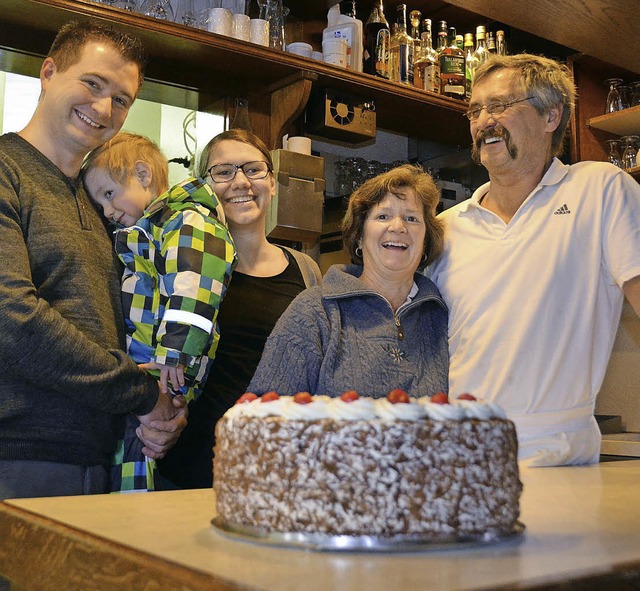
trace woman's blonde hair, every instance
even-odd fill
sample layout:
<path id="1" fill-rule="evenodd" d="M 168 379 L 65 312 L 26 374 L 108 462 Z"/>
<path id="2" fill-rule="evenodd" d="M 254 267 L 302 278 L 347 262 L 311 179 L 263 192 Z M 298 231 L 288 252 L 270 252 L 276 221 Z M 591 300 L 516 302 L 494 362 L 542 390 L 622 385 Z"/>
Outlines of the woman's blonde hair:
<path id="1" fill-rule="evenodd" d="M 94 168 L 105 170 L 114 181 L 120 184 L 125 184 L 136 172 L 135 164 L 139 161 L 145 162 L 151 170 L 152 178 L 150 188 L 157 195 L 164 193 L 168 188 L 168 162 L 157 144 L 143 136 L 126 132 L 120 132 L 104 144 L 90 152 L 85 159 L 82 169 L 84 175 Z"/>
<path id="2" fill-rule="evenodd" d="M 401 190 L 405 188 L 413 189 L 419 202 L 422 206 L 426 229 L 423 256 L 418 268 L 420 271 L 432 262 L 443 252 L 444 229 L 441 221 L 435 217 L 436 209 L 439 199 L 439 191 L 432 178 L 421 167 L 407 164 L 393 169 L 368 180 L 351 195 L 346 213 L 342 222 L 343 244 L 353 263 L 363 264 L 362 253 L 358 254 L 357 250 L 363 235 L 364 224 L 371 209 L 383 200 L 390 193 L 402 198 Z"/>

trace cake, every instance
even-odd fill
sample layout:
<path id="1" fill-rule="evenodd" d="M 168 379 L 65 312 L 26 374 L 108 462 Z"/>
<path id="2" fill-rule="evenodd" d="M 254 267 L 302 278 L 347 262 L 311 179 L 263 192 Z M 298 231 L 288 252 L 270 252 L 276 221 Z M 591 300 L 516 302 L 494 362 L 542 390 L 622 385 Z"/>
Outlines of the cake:
<path id="1" fill-rule="evenodd" d="M 512 533 L 519 517 L 519 499 L 522 487 L 518 474 L 516 429 L 497 405 L 479 400 L 468 394 L 450 402 L 444 393 L 415 399 L 396 389 L 385 399 L 370 399 L 349 391 L 338 398 L 299 393 L 293 397 L 267 393 L 260 398 L 248 393 L 217 423 L 214 463 L 214 481 L 218 518 L 231 527 L 254 528 L 267 533 L 298 533 L 378 537 L 382 539 L 456 540 L 476 536 L 500 537 Z"/>

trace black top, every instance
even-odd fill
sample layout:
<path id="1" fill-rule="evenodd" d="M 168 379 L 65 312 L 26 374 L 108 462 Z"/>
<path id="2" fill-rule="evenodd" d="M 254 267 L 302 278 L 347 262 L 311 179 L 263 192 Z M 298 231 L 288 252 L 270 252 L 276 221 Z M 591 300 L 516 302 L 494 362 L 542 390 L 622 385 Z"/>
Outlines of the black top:
<path id="1" fill-rule="evenodd" d="M 188 425 L 166 457 L 158 462 L 161 475 L 180 488 L 207 488 L 212 486 L 212 464 L 215 424 L 245 391 L 259 362 L 267 339 L 278 319 L 298 293 L 305 289 L 302 273 L 294 258 L 289 256 L 289 264 L 283 272 L 273 277 L 254 277 L 235 271 L 218 314 L 218 322 L 221 335 L 214 362 L 201 396 L 189 405 Z"/>

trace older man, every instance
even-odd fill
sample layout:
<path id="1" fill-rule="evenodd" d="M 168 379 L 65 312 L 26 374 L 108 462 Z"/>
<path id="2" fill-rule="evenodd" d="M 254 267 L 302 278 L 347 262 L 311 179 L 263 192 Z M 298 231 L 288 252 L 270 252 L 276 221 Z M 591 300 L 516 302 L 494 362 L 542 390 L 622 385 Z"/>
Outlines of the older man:
<path id="1" fill-rule="evenodd" d="M 492 59 L 477 70 L 467 117 L 470 121 L 474 158 L 488 170 L 490 182 L 480 187 L 470 199 L 441 214 L 446 224 L 445 252 L 429 271 L 449 307 L 450 388 L 453 393 L 469 391 L 500 403 L 517 425 L 521 457 L 534 466 L 598 462 L 600 434 L 592 411 L 608 363 L 625 295 L 640 315 L 640 187 L 628 174 L 607 163 L 585 162 L 565 166 L 557 159 L 573 108 L 575 90 L 566 68 L 547 58 L 523 54 Z"/>
<path id="2" fill-rule="evenodd" d="M 166 394 L 160 394 L 156 383 L 123 353 L 123 320 L 119 300 L 119 277 L 109 236 L 77 177 L 85 154 L 117 134 L 140 88 L 144 55 L 140 42 L 109 27 L 91 23 L 69 23 L 60 30 L 41 69 L 41 95 L 34 115 L 23 131 L 0 136 L 0 248 L 3 260 L 0 270 L 0 476 L 0 498 L 66 495 L 107 492 L 109 488 L 109 470 L 119 429 L 127 412 L 138 415 L 142 423 L 139 432 L 149 456 L 161 457 L 177 437 L 187 420 Z"/>

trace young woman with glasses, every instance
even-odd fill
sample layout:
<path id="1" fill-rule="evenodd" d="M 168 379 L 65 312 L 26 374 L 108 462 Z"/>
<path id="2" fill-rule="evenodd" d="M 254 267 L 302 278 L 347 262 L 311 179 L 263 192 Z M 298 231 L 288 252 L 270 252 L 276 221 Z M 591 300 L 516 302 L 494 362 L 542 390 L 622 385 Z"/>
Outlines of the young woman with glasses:
<path id="1" fill-rule="evenodd" d="M 236 245 L 238 262 L 218 317 L 221 337 L 215 360 L 203 393 L 197 401 L 193 402 L 188 425 L 176 445 L 160 464 L 161 475 L 180 488 L 212 487 L 212 452 L 215 423 L 245 391 L 261 357 L 265 342 L 277 320 L 297 294 L 307 287 L 318 284 L 321 277 L 319 268 L 309 256 L 294 250 L 272 244 L 266 239 L 266 217 L 275 193 L 275 180 L 271 155 L 265 144 L 255 135 L 244 130 L 234 129 L 215 136 L 205 147 L 201 155 L 198 173 L 210 184 L 223 206 L 228 226 Z"/>

